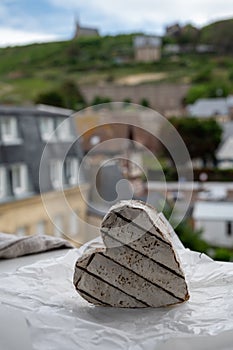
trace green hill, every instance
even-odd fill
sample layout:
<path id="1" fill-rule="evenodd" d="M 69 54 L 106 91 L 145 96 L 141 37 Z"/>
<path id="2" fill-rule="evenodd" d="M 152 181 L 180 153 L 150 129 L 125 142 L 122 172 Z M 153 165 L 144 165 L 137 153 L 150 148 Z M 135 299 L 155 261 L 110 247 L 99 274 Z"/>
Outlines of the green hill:
<path id="1" fill-rule="evenodd" d="M 64 87 L 68 81 L 80 85 L 84 84 L 113 83 L 122 77 L 144 73 L 165 73 L 150 83 L 158 84 L 162 81 L 194 84 L 194 93 L 189 100 L 205 95 L 214 95 L 214 91 L 219 87 L 226 93 L 233 92 L 233 57 L 225 53 L 209 54 L 185 53 L 178 55 L 164 55 L 159 62 L 145 63 L 138 63 L 134 61 L 133 40 L 135 34 L 125 35 L 85 38 L 61 42 L 56 42 L 4 48 L 0 49 L 0 103 L 22 104 L 34 102 L 39 94 L 58 90 L 66 95 Z M 219 22 L 203 28 L 201 32 L 201 42 L 212 43 L 216 26 L 220 26 L 219 35 L 215 34 L 215 42 L 221 43 L 220 36 L 224 35 L 226 45 L 233 34 L 233 30 L 227 35 L 224 28 L 232 26 L 233 20 Z"/>
<path id="2" fill-rule="evenodd" d="M 25 46 L 11 47 L 0 49 L 0 98 L 1 102 L 18 103 L 29 102 L 37 96 L 39 92 L 46 90 L 54 89 L 65 80 L 71 78 L 80 83 L 90 82 L 94 83 L 104 76 L 108 75 L 111 69 L 117 66 L 117 60 L 129 60 L 133 57 L 132 40 L 132 35 L 120 35 L 115 38 L 110 36 L 93 38 L 81 38 L 78 40 L 40 44 L 36 44 Z"/>
<path id="3" fill-rule="evenodd" d="M 202 28 L 201 33 L 200 41 L 203 43 L 212 45 L 216 48 L 218 52 L 223 53 L 233 53 L 233 19 L 227 19 L 229 20 L 225 20 L 214 22 L 209 25 Z"/>

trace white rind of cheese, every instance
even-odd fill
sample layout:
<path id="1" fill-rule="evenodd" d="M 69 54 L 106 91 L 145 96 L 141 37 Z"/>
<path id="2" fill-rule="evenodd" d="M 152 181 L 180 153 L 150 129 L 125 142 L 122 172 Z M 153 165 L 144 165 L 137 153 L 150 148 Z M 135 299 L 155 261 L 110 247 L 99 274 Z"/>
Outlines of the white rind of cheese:
<path id="1" fill-rule="evenodd" d="M 103 219 L 101 230 L 104 246 L 97 248 L 90 248 L 86 250 L 84 255 L 78 259 L 76 263 L 73 282 L 79 294 L 88 301 L 97 305 L 132 308 L 147 307 L 159 307 L 181 303 L 189 299 L 189 295 L 185 279 L 172 237 L 169 232 L 169 226 L 161 217 L 155 209 L 141 202 L 132 200 L 130 201 L 122 201 L 112 207 Z"/>

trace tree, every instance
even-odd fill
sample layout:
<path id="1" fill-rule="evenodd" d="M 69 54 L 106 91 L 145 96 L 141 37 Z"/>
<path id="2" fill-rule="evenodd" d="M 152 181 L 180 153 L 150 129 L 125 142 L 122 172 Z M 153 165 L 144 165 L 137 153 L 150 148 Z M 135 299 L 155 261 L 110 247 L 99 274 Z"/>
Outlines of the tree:
<path id="1" fill-rule="evenodd" d="M 60 107 L 77 110 L 79 110 L 85 107 L 86 105 L 85 101 L 77 85 L 71 80 L 65 80 L 57 89 L 44 92 L 38 95 L 35 100 L 35 103 L 47 104 L 50 105 Z"/>
<path id="2" fill-rule="evenodd" d="M 216 160 L 215 153 L 221 141 L 222 131 L 221 126 L 217 123 L 215 119 L 211 118 L 204 120 L 200 120 L 196 118 L 192 117 L 184 117 L 182 118 L 171 118 L 170 120 L 177 130 L 181 136 L 188 149 L 191 159 L 198 158 L 202 159 L 204 167 L 206 164 L 207 160 L 211 160 L 214 165 L 216 164 Z"/>
<path id="3" fill-rule="evenodd" d="M 148 99 L 144 98 L 142 98 L 140 102 L 141 105 L 145 107 L 149 107 L 150 105 Z"/>
<path id="4" fill-rule="evenodd" d="M 232 45 L 233 37 L 233 19 L 230 19 L 226 20 L 222 20 L 211 24 L 206 26 L 201 29 L 201 35 L 200 42 L 206 44 L 213 45 L 216 50 L 220 53 L 232 53 L 233 51 Z"/>
<path id="5" fill-rule="evenodd" d="M 202 237 L 202 231 L 193 228 L 190 222 L 190 219 L 186 218 L 185 218 L 177 226 L 175 222 L 170 222 L 170 223 L 174 228 L 175 226 L 175 231 L 181 241 L 185 247 L 190 249 L 194 251 L 198 251 L 202 253 L 207 253 L 210 247 L 210 246 Z M 166 209 L 162 212 L 169 221 L 173 209 L 171 205 L 167 204 Z"/>
<path id="6" fill-rule="evenodd" d="M 196 44 L 199 38 L 199 31 L 197 28 L 190 24 L 187 24 L 181 28 L 181 32 L 178 38 L 178 43 L 182 45 L 183 44 L 189 44 L 193 46 Z"/>
<path id="7" fill-rule="evenodd" d="M 202 98 L 227 97 L 230 92 L 230 87 L 227 81 L 222 80 L 220 81 L 211 81 L 211 78 L 209 77 L 210 81 L 208 83 L 207 80 L 207 73 L 203 73 L 206 74 L 206 81 L 204 84 L 204 75 L 202 75 L 203 83 L 201 83 L 196 84 L 191 86 L 184 100 L 185 104 L 193 104 L 197 99 Z M 202 76 L 197 77 L 198 78 L 200 82 L 200 77 Z M 196 76 L 195 78 L 194 76 L 194 80 L 196 79 Z"/>
<path id="8" fill-rule="evenodd" d="M 36 97 L 35 102 L 35 103 L 40 104 L 45 104 L 60 107 L 64 107 L 64 101 L 62 95 L 59 91 L 54 90 L 50 90 L 52 91 L 49 91 L 41 93 Z"/>
<path id="9" fill-rule="evenodd" d="M 95 96 L 93 100 L 92 101 L 92 105 L 96 105 L 106 103 L 110 103 L 111 101 L 112 100 L 108 97 L 100 96 Z"/>
<path id="10" fill-rule="evenodd" d="M 63 97 L 64 101 L 64 107 L 66 108 L 79 110 L 85 107 L 86 105 L 85 101 L 76 83 L 72 80 L 65 80 L 62 84 L 60 88 L 60 91 Z"/>

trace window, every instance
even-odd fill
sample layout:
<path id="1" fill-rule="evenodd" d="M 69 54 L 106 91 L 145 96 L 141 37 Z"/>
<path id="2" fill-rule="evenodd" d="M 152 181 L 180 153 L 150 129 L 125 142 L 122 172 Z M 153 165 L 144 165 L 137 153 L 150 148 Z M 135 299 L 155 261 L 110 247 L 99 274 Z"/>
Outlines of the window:
<path id="1" fill-rule="evenodd" d="M 46 222 L 43 220 L 42 220 L 38 222 L 36 226 L 36 234 L 39 235 L 45 235 L 46 233 L 45 231 L 46 227 Z"/>
<path id="2" fill-rule="evenodd" d="M 59 237 L 61 237 L 63 233 L 63 219 L 61 215 L 56 215 L 53 220 L 54 226 L 54 236 Z"/>
<path id="3" fill-rule="evenodd" d="M 62 165 L 63 165 L 61 160 L 52 160 L 50 164 L 50 177 L 52 185 L 54 189 L 61 189 L 62 187 L 63 180 Z"/>
<path id="4" fill-rule="evenodd" d="M 25 236 L 26 234 L 27 228 L 24 226 L 20 227 L 19 226 L 16 230 L 16 235 L 19 236 Z"/>
<path id="5" fill-rule="evenodd" d="M 28 170 L 26 165 L 24 164 L 16 164 L 14 165 L 13 165 L 11 170 L 12 172 L 12 190 L 14 195 L 20 195 L 28 191 Z"/>
<path id="6" fill-rule="evenodd" d="M 50 141 L 54 140 L 55 136 L 53 133 L 55 131 L 55 127 L 53 118 L 49 117 L 41 117 L 39 122 L 40 128 L 41 137 L 43 141 Z"/>
<path id="7" fill-rule="evenodd" d="M 73 185 L 77 184 L 78 182 L 78 171 L 79 163 L 77 158 L 73 157 L 68 157 L 65 162 L 65 178 L 68 184 Z"/>
<path id="8" fill-rule="evenodd" d="M 68 118 L 58 118 L 57 121 L 58 125 L 57 129 L 57 133 L 59 140 L 66 141 L 70 141 L 75 138 L 74 137 L 72 134 L 71 129 L 71 120 Z"/>
<path id="9" fill-rule="evenodd" d="M 97 145 L 100 141 L 100 137 L 97 135 L 93 135 L 95 136 L 92 136 L 90 140 L 90 144 L 93 146 Z"/>
<path id="10" fill-rule="evenodd" d="M 79 229 L 79 225 L 78 214 L 77 214 L 74 212 L 73 211 L 70 215 L 70 227 L 69 231 L 72 238 L 73 237 L 77 236 Z"/>
<path id="11" fill-rule="evenodd" d="M 18 130 L 18 126 L 17 121 L 15 117 L 7 116 L 9 117 L 5 117 L 0 120 L 1 128 L 1 138 L 3 143 L 8 143 L 6 144 L 13 143 L 18 143 L 20 140 Z"/>
<path id="12" fill-rule="evenodd" d="M 7 194 L 7 181 L 6 170 L 2 165 L 0 168 L 0 199 L 5 197 Z"/>
<path id="13" fill-rule="evenodd" d="M 231 236 L 233 232 L 232 222 L 231 221 L 227 221 L 226 224 L 226 234 L 229 236 Z"/>

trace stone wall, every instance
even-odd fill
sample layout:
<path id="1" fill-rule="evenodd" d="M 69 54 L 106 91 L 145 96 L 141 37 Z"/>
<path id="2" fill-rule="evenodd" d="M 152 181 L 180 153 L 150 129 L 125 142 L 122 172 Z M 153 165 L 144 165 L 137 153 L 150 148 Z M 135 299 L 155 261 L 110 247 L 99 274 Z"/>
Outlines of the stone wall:
<path id="1" fill-rule="evenodd" d="M 159 83 L 161 84 L 143 84 L 132 86 L 112 84 L 99 85 L 83 85 L 80 87 L 85 99 L 90 103 L 91 103 L 96 96 L 108 97 L 114 102 L 121 102 L 126 99 L 130 99 L 132 103 L 140 104 L 142 99 L 147 99 L 151 107 L 162 114 L 168 116 L 183 114 L 185 113 L 183 105 L 183 100 L 186 95 L 190 85 L 186 84 Z"/>

